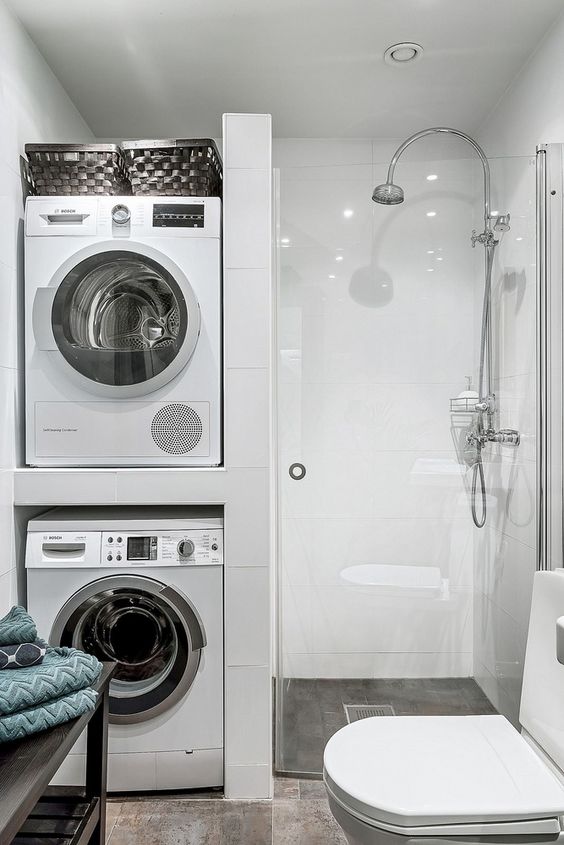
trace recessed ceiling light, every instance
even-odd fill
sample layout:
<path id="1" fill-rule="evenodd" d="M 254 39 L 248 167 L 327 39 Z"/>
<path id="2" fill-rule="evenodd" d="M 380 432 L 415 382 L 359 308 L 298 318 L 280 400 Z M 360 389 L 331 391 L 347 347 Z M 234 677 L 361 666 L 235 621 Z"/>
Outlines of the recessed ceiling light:
<path id="1" fill-rule="evenodd" d="M 423 53 L 423 48 L 418 44 L 414 42 L 400 42 L 387 48 L 384 54 L 384 61 L 388 64 L 396 66 L 411 63 L 420 58 Z"/>
<path id="2" fill-rule="evenodd" d="M 329 274 L 328 278 L 332 280 L 333 280 L 337 277 L 333 274 Z"/>
<path id="3" fill-rule="evenodd" d="M 428 211 L 426 214 L 427 217 L 434 217 L 436 216 L 436 212 L 434 211 Z"/>
<path id="4" fill-rule="evenodd" d="M 427 272 L 434 272 L 434 268 L 427 268 Z"/>
<path id="5" fill-rule="evenodd" d="M 354 215 L 354 211 L 352 209 L 348 209 L 348 208 L 343 211 L 343 216 L 346 218 L 350 218 Z"/>
<path id="6" fill-rule="evenodd" d="M 438 179 L 438 175 L 436 174 L 430 174 L 426 176 L 427 181 L 434 181 Z"/>
<path id="7" fill-rule="evenodd" d="M 335 258 L 336 261 L 342 261 L 343 259 L 343 255 L 338 254 Z"/>
<path id="8" fill-rule="evenodd" d="M 443 258 L 441 257 L 437 257 L 437 259 L 435 260 L 439 261 L 443 261 Z"/>
<path id="9" fill-rule="evenodd" d="M 287 237 L 283 237 L 280 242 L 281 242 L 282 245 L 289 245 L 290 241 L 291 240 Z"/>
<path id="10" fill-rule="evenodd" d="M 519 236 L 520 237 L 516 237 L 516 241 L 522 241 L 523 239 L 523 237 Z"/>
<path id="11" fill-rule="evenodd" d="M 433 250 L 427 250 L 427 254 L 431 255 L 434 254 L 435 251 Z"/>

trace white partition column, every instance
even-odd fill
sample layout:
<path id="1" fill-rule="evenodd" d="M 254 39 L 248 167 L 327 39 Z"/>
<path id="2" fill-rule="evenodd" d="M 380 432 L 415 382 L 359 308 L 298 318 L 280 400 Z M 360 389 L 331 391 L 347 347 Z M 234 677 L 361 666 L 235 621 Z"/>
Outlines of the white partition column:
<path id="1" fill-rule="evenodd" d="M 271 181 L 271 119 L 269 115 L 226 114 L 223 119 L 224 209 L 225 428 L 225 463 L 229 491 L 225 505 L 226 558 L 225 585 L 225 794 L 227 798 L 269 798 L 272 794 L 272 776 L 271 555 L 270 509 L 271 471 Z"/>
<path id="2" fill-rule="evenodd" d="M 259 799 L 272 796 L 272 677 L 271 608 L 272 551 L 271 366 L 272 285 L 271 280 L 271 122 L 270 115 L 225 115 L 224 120 L 224 274 L 224 467 L 64 469 L 23 468 L 15 470 L 14 493 L 17 506 L 90 505 L 220 505 L 225 509 L 225 797 Z"/>

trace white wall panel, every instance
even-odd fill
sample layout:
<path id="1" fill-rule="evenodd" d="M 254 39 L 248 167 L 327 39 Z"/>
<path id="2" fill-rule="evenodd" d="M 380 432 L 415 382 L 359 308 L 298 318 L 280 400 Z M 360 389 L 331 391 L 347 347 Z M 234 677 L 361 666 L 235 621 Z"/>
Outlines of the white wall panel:
<path id="1" fill-rule="evenodd" d="M 23 276 L 23 203 L 19 160 L 26 142 L 85 141 L 92 139 L 92 133 L 20 23 L 0 0 L 0 311 L 3 321 L 3 329 L 0 338 L 0 386 L 2 422 L 0 465 L 0 536 L 7 560 L 11 560 L 11 571 L 3 576 L 0 586 L 0 612 L 18 599 L 17 593 L 13 544 L 12 498 L 12 471 L 18 459 L 23 427 L 22 405 L 19 401 L 21 325 L 21 307 Z"/>
<path id="2" fill-rule="evenodd" d="M 225 463 L 228 493 L 225 503 L 226 578 L 225 582 L 226 702 L 225 793 L 228 798 L 269 798 L 272 794 L 272 784 L 271 545 L 271 378 L 270 374 L 271 286 L 271 183 L 271 120 L 269 115 L 224 115 L 224 316 L 226 329 L 225 372 Z"/>

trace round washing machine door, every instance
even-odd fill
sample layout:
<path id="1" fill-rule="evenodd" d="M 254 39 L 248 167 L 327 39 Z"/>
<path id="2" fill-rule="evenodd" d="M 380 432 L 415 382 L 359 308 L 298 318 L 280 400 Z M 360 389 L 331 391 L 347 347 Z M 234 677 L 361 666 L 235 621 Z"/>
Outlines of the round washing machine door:
<path id="1" fill-rule="evenodd" d="M 167 257 L 145 246 L 130 244 L 125 249 L 114 242 L 77 254 L 60 272 L 52 284 L 53 295 L 50 313 L 51 329 L 56 347 L 66 363 L 80 379 L 84 387 L 95 393 L 117 397 L 138 396 L 152 392 L 166 384 L 184 368 L 194 353 L 199 336 L 201 319 L 199 304 L 191 285 L 180 269 Z"/>
<path id="2" fill-rule="evenodd" d="M 101 578 L 79 590 L 62 607 L 54 622 L 50 640 L 53 645 L 72 646 L 94 655 L 101 661 L 115 661 L 117 666 L 110 688 L 110 722 L 125 724 L 146 721 L 169 709 L 189 691 L 195 679 L 206 639 L 202 621 L 189 599 L 178 590 L 144 576 L 122 575 Z"/>

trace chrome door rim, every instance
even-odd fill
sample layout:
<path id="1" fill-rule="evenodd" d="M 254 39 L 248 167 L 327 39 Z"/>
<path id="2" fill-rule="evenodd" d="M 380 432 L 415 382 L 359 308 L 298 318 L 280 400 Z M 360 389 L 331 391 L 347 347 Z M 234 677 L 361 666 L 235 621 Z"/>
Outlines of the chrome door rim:
<path id="1" fill-rule="evenodd" d="M 192 687 L 200 664 L 202 650 L 207 644 L 205 630 L 199 613 L 187 597 L 178 590 L 146 576 L 125 574 L 114 576 L 107 576 L 91 582 L 78 590 L 66 601 L 57 614 L 53 623 L 49 641 L 54 645 L 59 646 L 69 620 L 80 608 L 99 594 L 112 590 L 124 590 L 137 591 L 160 599 L 164 605 L 174 610 L 181 622 L 188 644 L 188 657 L 181 679 L 164 699 L 154 706 L 135 713 L 120 714 L 109 712 L 109 722 L 116 724 L 132 724 L 147 721 L 168 710 L 184 697 Z M 76 647 L 74 637 L 74 630 L 72 636 L 72 646 Z M 110 684 L 110 709 L 112 697 Z"/>
<path id="2" fill-rule="evenodd" d="M 147 395 L 163 387 L 176 377 L 187 365 L 193 357 L 201 333 L 201 309 L 196 295 L 186 275 L 175 262 L 165 254 L 148 245 L 137 242 L 103 241 L 80 249 L 60 265 L 49 281 L 47 287 L 56 293 L 63 281 L 77 265 L 89 258 L 114 252 L 126 252 L 148 258 L 158 264 L 174 278 L 183 295 L 189 316 L 187 329 L 183 343 L 176 356 L 166 368 L 156 375 L 142 382 L 120 386 L 95 382 L 75 369 L 57 347 L 48 353 L 71 381 L 89 393 L 110 398 L 133 398 Z M 49 329 L 56 345 L 49 314 Z M 39 318 L 38 313 L 33 313 L 33 326 Z"/>

